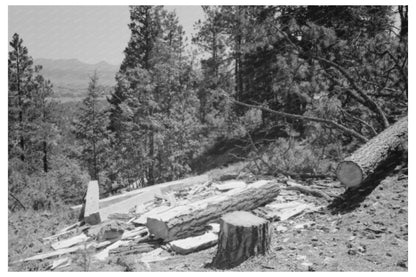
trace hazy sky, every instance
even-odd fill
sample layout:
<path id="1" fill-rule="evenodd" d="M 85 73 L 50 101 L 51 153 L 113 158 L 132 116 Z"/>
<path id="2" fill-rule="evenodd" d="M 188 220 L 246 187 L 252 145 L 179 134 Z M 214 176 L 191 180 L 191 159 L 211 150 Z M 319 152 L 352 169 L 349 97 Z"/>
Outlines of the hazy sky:
<path id="1" fill-rule="evenodd" d="M 28 47 L 29 54 L 34 58 L 69 59 L 75 58 L 87 63 L 96 63 L 102 61 L 118 65 L 123 60 L 123 51 L 127 45 L 130 34 L 127 24 L 129 23 L 129 8 L 125 6 L 9 6 L 9 40 L 14 33 L 18 33 L 24 41 L 24 45 Z M 180 22 L 188 36 L 193 32 L 193 24 L 204 16 L 200 6 L 164 6 L 171 11 L 175 9 Z"/>

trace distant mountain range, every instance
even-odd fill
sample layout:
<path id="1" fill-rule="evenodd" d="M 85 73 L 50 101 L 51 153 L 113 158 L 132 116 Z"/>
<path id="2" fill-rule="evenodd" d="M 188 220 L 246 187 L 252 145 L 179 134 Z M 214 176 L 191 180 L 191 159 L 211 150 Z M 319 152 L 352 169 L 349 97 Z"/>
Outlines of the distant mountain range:
<path id="1" fill-rule="evenodd" d="M 52 82 L 55 94 L 55 97 L 65 101 L 70 101 L 72 100 L 77 101 L 81 98 L 85 97 L 87 90 L 90 78 L 96 70 L 99 78 L 98 83 L 105 88 L 108 93 L 111 87 L 115 85 L 115 74 L 119 71 L 119 66 L 110 64 L 103 61 L 96 64 L 90 64 L 84 63 L 76 59 L 61 59 L 57 60 L 40 58 L 34 60 L 35 65 L 42 65 L 42 69 L 41 74 Z"/>

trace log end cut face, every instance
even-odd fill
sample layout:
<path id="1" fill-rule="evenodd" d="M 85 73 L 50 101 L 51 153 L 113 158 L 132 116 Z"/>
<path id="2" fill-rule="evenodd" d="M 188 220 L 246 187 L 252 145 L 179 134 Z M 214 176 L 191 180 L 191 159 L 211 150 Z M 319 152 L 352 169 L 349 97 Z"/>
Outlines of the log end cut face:
<path id="1" fill-rule="evenodd" d="M 264 219 L 254 215 L 252 213 L 244 211 L 237 211 L 226 214 L 222 218 L 222 220 L 228 224 L 235 226 L 247 227 L 256 226 L 263 224 L 267 222 L 268 221 Z"/>
<path id="2" fill-rule="evenodd" d="M 337 172 L 337 176 L 339 181 L 343 184 L 348 187 L 356 187 L 360 185 L 363 180 L 363 173 L 361 169 L 356 163 L 349 161 L 343 161 L 338 165 Z"/>

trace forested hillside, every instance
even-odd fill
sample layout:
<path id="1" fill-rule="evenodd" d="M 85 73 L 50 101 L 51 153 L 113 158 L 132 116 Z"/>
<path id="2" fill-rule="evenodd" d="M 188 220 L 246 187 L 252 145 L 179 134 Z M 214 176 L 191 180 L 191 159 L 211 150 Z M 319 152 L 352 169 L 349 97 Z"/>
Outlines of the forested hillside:
<path id="1" fill-rule="evenodd" d="M 375 6 L 203 6 L 205 18 L 195 23 L 196 33 L 191 43 L 198 47 L 199 54 L 187 52 L 183 29 L 175 13 L 166 11 L 162 6 L 131 6 L 130 11 L 130 40 L 124 51 L 125 57 L 115 77 L 115 84 L 108 96 L 98 75 L 88 74 L 89 82 L 82 85 L 88 92 L 82 102 L 66 104 L 59 103 L 54 96 L 62 84 L 52 84 L 45 76 L 55 80 L 60 73 L 57 67 L 42 71 L 41 64 L 35 64 L 21 37 L 16 33 L 10 42 L 8 68 L 9 86 L 9 208 L 13 211 L 20 209 L 49 209 L 56 205 L 80 203 L 87 180 L 98 179 L 101 194 L 107 195 L 134 183 L 147 186 L 175 179 L 201 171 L 212 153 L 216 153 L 220 167 L 236 160 L 247 161 L 247 170 L 260 174 L 333 175 L 333 163 L 340 160 L 357 147 L 389 126 L 407 113 L 408 82 L 407 65 L 407 7 Z"/>
<path id="2" fill-rule="evenodd" d="M 130 38 L 124 50 L 124 59 L 117 69 L 105 63 L 86 65 L 76 60 L 62 61 L 34 60 L 22 37 L 15 32 L 10 41 L 8 59 L 8 154 L 9 270 L 54 270 L 60 267 L 72 271 L 89 270 L 162 271 L 217 270 L 228 268 L 258 271 L 267 269 L 284 271 L 349 270 L 407 270 L 407 238 L 408 10 L 408 6 L 202 6 L 204 18 L 194 23 L 195 33 L 189 42 L 176 14 L 160 6 L 130 6 Z M 218 244 L 217 256 L 211 249 Z M 181 255 L 189 254 L 185 264 Z M 196 241 L 200 244 L 185 249 Z M 266 255 L 250 259 L 260 253 Z"/>
<path id="3" fill-rule="evenodd" d="M 117 73 L 111 94 L 105 100 L 103 84 L 97 75 L 82 76 L 91 80 L 84 84 L 87 94 L 82 102 L 66 104 L 58 103 L 53 96 L 62 84 L 53 84 L 43 76 L 59 80 L 60 69 L 49 66 L 48 71 L 42 71 L 41 64 L 35 64 L 21 37 L 15 33 L 10 43 L 8 70 L 9 80 L 9 209 L 44 209 L 59 204 L 79 203 L 87 179 L 98 179 L 103 196 L 137 182 L 144 186 L 176 179 L 202 169 L 199 164 L 212 153 L 223 154 L 238 146 L 246 148 L 229 153 L 222 165 L 238 160 L 250 161 L 248 168 L 258 173 L 333 174 L 332 162 L 337 162 L 358 146 L 383 130 L 407 113 L 407 8 L 386 6 L 203 6 L 205 18 L 194 24 L 197 32 L 191 41 L 205 58 L 201 60 L 187 50 L 183 31 L 174 12 L 168 12 L 161 6 L 131 6 L 130 11 L 131 38 L 124 51 L 125 57 Z M 235 145 L 233 139 L 243 142 Z"/>

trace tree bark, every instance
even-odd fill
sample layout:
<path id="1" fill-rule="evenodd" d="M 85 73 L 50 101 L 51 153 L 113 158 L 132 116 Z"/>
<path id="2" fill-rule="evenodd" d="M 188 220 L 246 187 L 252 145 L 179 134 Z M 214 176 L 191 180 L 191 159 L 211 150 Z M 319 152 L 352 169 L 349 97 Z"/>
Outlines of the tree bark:
<path id="1" fill-rule="evenodd" d="M 232 190 L 220 195 L 215 196 L 186 205 L 174 207 L 165 211 L 152 215 L 147 218 L 147 226 L 150 233 L 155 235 L 156 238 L 162 238 L 165 242 L 197 235 L 204 231 L 206 225 L 211 222 L 218 220 L 223 214 L 234 211 L 241 210 L 249 211 L 263 205 L 273 201 L 275 197 L 279 194 L 280 189 L 277 183 L 273 181 L 262 180 L 248 185 L 244 188 Z"/>
<path id="2" fill-rule="evenodd" d="M 271 233 L 269 222 L 248 212 L 240 211 L 236 211 L 223 216 L 221 220 L 221 227 L 219 236 L 217 253 L 212 262 L 213 267 L 222 269 L 235 267 L 249 258 L 249 257 L 261 254 L 266 254 L 270 247 Z"/>
<path id="3" fill-rule="evenodd" d="M 408 127 L 407 129 L 408 119 L 406 115 L 405 117 L 401 119 L 362 146 L 349 157 L 339 164 L 337 168 L 336 173 L 338 180 L 347 187 L 358 187 L 378 169 L 391 159 L 392 154 L 396 153 L 401 150 L 400 147 L 405 139 L 407 140 Z"/>

